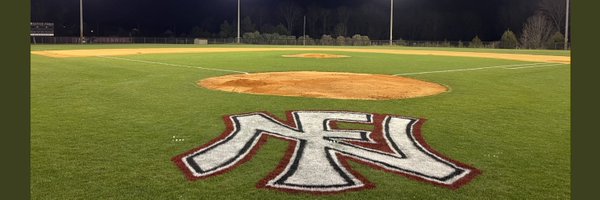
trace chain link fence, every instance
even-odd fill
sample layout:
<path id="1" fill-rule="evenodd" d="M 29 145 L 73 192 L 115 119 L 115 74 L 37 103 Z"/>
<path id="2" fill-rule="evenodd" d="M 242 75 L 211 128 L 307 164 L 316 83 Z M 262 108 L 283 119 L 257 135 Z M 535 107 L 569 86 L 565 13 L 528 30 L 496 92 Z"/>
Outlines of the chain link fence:
<path id="1" fill-rule="evenodd" d="M 31 36 L 31 44 L 78 44 L 82 43 L 86 44 L 194 44 L 195 38 L 176 38 L 154 37 L 88 37 L 82 42 L 79 37 L 51 37 Z M 240 43 L 245 44 L 270 45 L 306 45 L 329 46 L 390 46 L 390 40 L 367 40 L 361 39 L 359 40 L 348 37 L 344 39 L 337 38 L 327 39 L 316 39 L 308 38 L 305 40 L 301 37 L 296 39 L 289 38 L 285 39 L 278 38 L 274 39 L 256 39 L 240 38 Z M 477 48 L 499 48 L 500 41 L 496 41 L 477 43 L 473 43 L 470 41 L 422 41 L 400 40 L 393 40 L 391 45 L 396 46 L 419 47 Z M 210 38 L 205 40 L 210 44 L 237 44 L 236 38 Z M 546 49 L 564 49 L 564 42 L 558 42 L 551 44 L 546 44 Z"/>
<path id="2" fill-rule="evenodd" d="M 82 43 L 87 44 L 194 44 L 194 38 L 171 38 L 149 37 L 86 37 L 83 41 L 78 37 L 31 37 L 31 44 L 78 44 Z"/>

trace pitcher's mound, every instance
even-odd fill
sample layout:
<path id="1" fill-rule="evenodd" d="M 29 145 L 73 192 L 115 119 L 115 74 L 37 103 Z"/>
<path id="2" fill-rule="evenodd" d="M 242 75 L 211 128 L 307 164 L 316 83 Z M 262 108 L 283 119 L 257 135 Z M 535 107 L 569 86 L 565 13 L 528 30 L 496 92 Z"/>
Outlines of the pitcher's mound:
<path id="1" fill-rule="evenodd" d="M 256 94 L 286 96 L 291 96 L 321 98 L 344 99 L 378 100 L 397 99 L 401 99 L 434 95 L 447 91 L 447 88 L 439 84 L 408 78 L 389 75 L 363 74 L 352 73 L 322 72 L 301 71 L 299 72 L 278 72 L 268 73 L 238 74 L 216 77 L 200 80 L 197 85 L 210 89 L 231 92 Z"/>
<path id="2" fill-rule="evenodd" d="M 302 58 L 342 58 L 349 57 L 351 56 L 343 55 L 328 54 L 314 53 L 305 53 L 303 54 L 286 55 L 282 55 L 282 57 Z"/>

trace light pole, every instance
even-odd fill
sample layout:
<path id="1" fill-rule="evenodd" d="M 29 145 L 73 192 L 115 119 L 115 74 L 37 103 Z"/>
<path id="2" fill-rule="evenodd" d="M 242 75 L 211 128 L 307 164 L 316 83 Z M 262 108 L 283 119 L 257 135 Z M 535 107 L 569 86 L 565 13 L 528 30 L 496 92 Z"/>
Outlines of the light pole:
<path id="1" fill-rule="evenodd" d="M 83 43 L 84 42 L 83 27 L 83 10 L 82 1 L 84 0 L 80 0 L 80 43 Z"/>
<path id="2" fill-rule="evenodd" d="M 236 38 L 238 45 L 240 42 L 240 0 L 237 1 L 238 4 L 237 9 L 238 7 L 237 19 L 238 17 L 237 22 L 237 38 Z"/>
<path id="3" fill-rule="evenodd" d="M 565 27 L 564 50 L 568 50 L 568 43 L 569 29 L 568 31 L 569 25 L 569 0 L 566 0 L 566 14 L 565 19 L 566 17 L 565 26 Z"/>
<path id="4" fill-rule="evenodd" d="M 306 44 L 306 17 L 304 14 L 303 29 L 303 46 L 307 45 Z"/>
<path id="5" fill-rule="evenodd" d="M 393 6 L 394 8 L 393 4 L 393 0 L 390 0 L 390 5 L 391 3 L 390 10 L 390 28 L 389 43 L 391 47 L 393 44 Z"/>

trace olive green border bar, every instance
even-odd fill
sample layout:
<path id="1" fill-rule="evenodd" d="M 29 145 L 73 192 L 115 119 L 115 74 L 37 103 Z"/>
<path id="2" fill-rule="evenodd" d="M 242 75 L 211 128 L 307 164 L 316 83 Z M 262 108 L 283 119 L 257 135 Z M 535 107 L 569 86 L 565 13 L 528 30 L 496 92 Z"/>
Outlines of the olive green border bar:
<path id="1" fill-rule="evenodd" d="M 29 34 L 30 0 L 2 0 L 0 4 L 1 11 L 0 14 L 0 23 L 3 28 L 0 32 L 2 35 L 0 36 L 2 48 L 0 71 L 1 76 L 0 81 L 0 91 L 2 92 L 1 105 L 2 105 L 0 123 L 3 130 L 0 133 L 0 142 L 1 175 L 2 186 L 0 186 L 0 199 L 30 199 L 29 175 L 30 171 L 29 155 L 30 147 L 29 139 L 30 133 L 29 124 L 30 120 L 29 99 L 30 86 L 29 63 Z"/>
<path id="2" fill-rule="evenodd" d="M 0 156 L 2 156 L 2 197 L 9 199 L 29 199 L 29 174 L 30 170 L 29 163 L 29 113 L 29 36 L 30 0 L 6 0 L 1 3 L 3 9 L 0 15 L 0 23 L 9 28 L 2 31 L 3 61 L 0 83 L 5 98 L 1 98 L 3 111 L 0 120 L 1 124 L 5 127 L 1 134 Z M 572 175 L 573 199 L 588 199 L 597 195 L 596 189 L 597 175 L 596 170 L 600 168 L 597 163 L 597 152 L 598 130 L 595 126 L 598 114 L 595 113 L 599 99 L 593 96 L 597 94 L 597 84 L 591 80 L 597 80 L 598 73 L 597 51 L 598 31 L 597 22 L 598 16 L 594 17 L 592 13 L 598 13 L 600 2 L 594 1 L 572 1 L 572 47 L 573 51 L 572 80 Z"/>
<path id="3" fill-rule="evenodd" d="M 597 80 L 600 75 L 598 65 L 598 42 L 599 38 L 598 29 L 598 18 L 597 14 L 600 7 L 600 3 L 596 1 L 571 0 L 572 8 L 572 58 L 572 126 L 571 134 L 572 144 L 572 193 L 573 199 L 596 199 L 599 193 L 598 186 L 598 157 L 599 142 L 598 132 L 598 103 L 600 102 L 598 97 L 598 83 L 591 80 Z"/>

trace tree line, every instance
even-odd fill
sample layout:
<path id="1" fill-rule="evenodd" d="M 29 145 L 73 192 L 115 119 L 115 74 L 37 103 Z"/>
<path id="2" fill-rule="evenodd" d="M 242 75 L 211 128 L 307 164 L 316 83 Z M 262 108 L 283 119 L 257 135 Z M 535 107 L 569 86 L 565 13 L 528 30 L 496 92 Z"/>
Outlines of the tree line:
<path id="1" fill-rule="evenodd" d="M 489 41 L 505 41 L 516 37 L 516 41 L 504 42 L 499 46 L 508 47 L 517 46 L 523 48 L 550 48 L 550 41 L 559 42 L 557 38 L 564 34 L 565 15 L 565 0 L 501 0 L 475 1 L 407 0 L 405 1 L 396 1 L 394 9 L 394 40 L 455 41 L 473 41 L 476 35 L 478 40 Z M 294 1 L 272 1 L 273 5 L 259 4 L 264 1 L 250 2 L 242 0 L 241 33 L 277 34 L 281 36 L 302 36 L 304 18 L 306 18 L 306 33 L 310 38 L 319 39 L 326 35 L 335 38 L 341 37 L 351 38 L 355 35 L 367 36 L 372 40 L 387 40 L 389 36 L 389 1 L 351 1 L 326 4 L 313 1 L 307 5 L 302 5 Z M 87 18 L 84 27 L 87 36 L 165 37 L 231 38 L 237 36 L 237 16 L 235 16 L 234 4 L 228 1 L 226 14 L 220 14 L 223 8 L 204 15 L 200 12 L 191 12 L 175 13 L 181 18 L 166 18 L 161 22 L 149 20 L 145 24 L 143 17 L 127 22 L 102 22 L 92 16 Z M 55 22 L 57 36 L 78 35 L 78 23 L 69 20 L 78 19 L 77 14 L 67 9 L 68 7 L 57 6 L 57 12 L 52 12 L 39 4 L 32 4 L 32 20 L 46 20 Z M 164 14 L 174 16 L 173 11 L 166 10 Z M 48 17 L 54 15 L 59 17 Z"/>
<path id="2" fill-rule="evenodd" d="M 520 37 L 518 37 L 510 30 L 506 30 L 501 37 L 499 47 L 502 48 L 517 48 L 538 49 L 542 48 L 547 49 L 562 49 L 564 46 L 565 38 L 564 33 L 570 30 L 565 30 L 566 16 L 566 5 L 565 0 L 541 0 L 539 6 L 534 15 L 529 17 L 524 24 L 520 33 Z"/>

